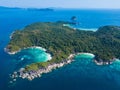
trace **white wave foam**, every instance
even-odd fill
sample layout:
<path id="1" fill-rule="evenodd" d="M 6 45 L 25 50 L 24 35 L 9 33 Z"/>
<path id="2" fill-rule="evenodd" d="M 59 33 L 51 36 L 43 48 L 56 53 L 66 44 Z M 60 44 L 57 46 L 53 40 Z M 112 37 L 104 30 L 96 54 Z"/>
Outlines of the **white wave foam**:
<path id="1" fill-rule="evenodd" d="M 87 31 L 97 31 L 99 29 L 97 28 L 78 28 L 73 26 L 69 24 L 63 24 L 63 26 L 69 27 L 75 29 Z"/>
<path id="2" fill-rule="evenodd" d="M 97 31 L 99 29 L 95 28 L 76 28 L 80 30 L 91 31 Z"/>
<path id="3" fill-rule="evenodd" d="M 45 51 L 46 51 L 46 49 L 38 46 L 33 46 L 31 47 L 27 47 L 30 48 L 34 48 L 39 49 Z"/>
<path id="4" fill-rule="evenodd" d="M 47 54 L 47 59 L 48 61 L 52 59 L 52 57 L 48 52 Z"/>
<path id="5" fill-rule="evenodd" d="M 79 53 L 76 55 L 87 55 L 93 57 L 95 57 L 95 55 L 91 53 Z"/>

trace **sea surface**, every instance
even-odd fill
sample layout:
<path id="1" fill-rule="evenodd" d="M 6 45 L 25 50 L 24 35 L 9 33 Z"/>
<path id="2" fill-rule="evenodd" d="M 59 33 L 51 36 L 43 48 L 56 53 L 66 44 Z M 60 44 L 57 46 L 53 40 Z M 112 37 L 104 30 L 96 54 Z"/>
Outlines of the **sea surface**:
<path id="1" fill-rule="evenodd" d="M 14 65 L 15 69 L 15 71 L 21 70 L 20 69 L 20 68 L 25 67 L 27 65 L 29 65 L 33 63 L 41 62 L 45 62 L 52 59 L 52 56 L 48 53 L 46 53 L 46 50 L 41 48 L 34 47 L 31 47 L 24 49 L 13 55 L 11 55 L 11 56 L 13 60 L 16 65 Z"/>
<path id="2" fill-rule="evenodd" d="M 75 61 L 70 64 L 58 69 L 52 71 L 52 72 L 45 74 L 43 74 L 41 78 L 37 78 L 32 81 L 25 80 L 21 79 L 18 79 L 15 83 L 11 84 L 9 82 L 10 79 L 8 75 L 15 71 L 14 70 L 18 69 L 30 63 L 35 62 L 39 60 L 39 58 L 42 58 L 43 61 L 47 60 L 45 56 L 44 55 L 46 55 L 46 53 L 39 50 L 26 50 L 25 52 L 24 50 L 16 55 L 17 56 L 11 56 L 4 52 L 4 49 L 9 42 L 9 37 L 11 33 L 15 30 L 21 29 L 25 27 L 27 25 L 36 22 L 46 22 L 65 21 L 70 21 L 70 20 L 72 16 L 76 16 L 80 24 L 77 27 L 85 30 L 88 29 L 90 30 L 97 29 L 102 26 L 109 25 L 116 25 L 120 26 L 120 10 L 106 10 L 96 9 L 88 10 L 84 9 L 70 10 L 64 10 L 44 11 L 28 11 L 25 9 L 8 9 L 0 8 L 0 90 L 120 90 L 120 62 L 119 60 L 115 61 L 112 65 L 104 66 L 97 66 L 90 57 L 85 57 L 77 56 L 75 57 Z M 39 52 L 41 57 L 34 57 L 36 56 L 34 55 L 39 56 Z M 32 55 L 33 51 L 36 53 Z M 42 53 L 44 57 L 42 57 Z"/>

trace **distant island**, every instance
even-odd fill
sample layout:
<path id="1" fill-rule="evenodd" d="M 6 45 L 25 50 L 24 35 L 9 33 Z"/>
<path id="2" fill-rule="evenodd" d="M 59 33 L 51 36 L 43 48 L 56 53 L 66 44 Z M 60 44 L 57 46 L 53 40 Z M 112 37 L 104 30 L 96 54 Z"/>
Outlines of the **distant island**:
<path id="1" fill-rule="evenodd" d="M 34 63 L 25 67 L 20 70 L 20 72 L 19 76 L 25 78 L 27 78 L 31 80 L 38 76 L 36 76 L 36 72 L 39 77 L 40 75 L 40 74 L 49 72 L 50 71 L 55 68 L 60 67 L 73 61 L 75 55 L 78 54 L 86 53 L 93 56 L 95 55 L 94 60 L 96 64 L 101 65 L 109 64 L 113 62 L 116 58 L 120 58 L 120 27 L 118 26 L 105 26 L 101 27 L 95 32 L 91 31 L 87 31 L 75 29 L 65 26 L 63 25 L 68 23 L 66 22 L 59 21 L 57 22 L 44 22 L 34 23 L 25 27 L 23 30 L 17 30 L 13 33 L 12 33 L 10 42 L 9 43 L 5 50 L 9 53 L 16 53 L 21 50 L 25 48 L 38 46 L 46 49 L 48 53 L 50 53 L 52 56 L 52 60 L 45 62 Z M 12 77 L 13 78 L 18 77 L 15 71 Z"/>
<path id="2" fill-rule="evenodd" d="M 50 8 L 25 8 L 13 7 L 4 7 L 0 6 L 0 9 L 18 9 L 31 11 L 54 11 L 54 9 Z"/>
<path id="3" fill-rule="evenodd" d="M 32 11 L 54 11 L 54 9 L 48 8 L 28 8 L 25 10 Z"/>

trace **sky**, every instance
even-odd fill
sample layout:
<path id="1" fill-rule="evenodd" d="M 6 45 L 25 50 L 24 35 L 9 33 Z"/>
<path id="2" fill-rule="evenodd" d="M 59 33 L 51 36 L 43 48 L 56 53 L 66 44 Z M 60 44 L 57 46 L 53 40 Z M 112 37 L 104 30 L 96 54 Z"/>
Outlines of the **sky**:
<path id="1" fill-rule="evenodd" d="M 0 0 L 0 6 L 15 7 L 21 7 L 26 8 L 30 7 L 39 8 L 54 7 L 63 8 L 113 8 L 113 9 L 115 8 L 120 9 L 120 0 Z"/>

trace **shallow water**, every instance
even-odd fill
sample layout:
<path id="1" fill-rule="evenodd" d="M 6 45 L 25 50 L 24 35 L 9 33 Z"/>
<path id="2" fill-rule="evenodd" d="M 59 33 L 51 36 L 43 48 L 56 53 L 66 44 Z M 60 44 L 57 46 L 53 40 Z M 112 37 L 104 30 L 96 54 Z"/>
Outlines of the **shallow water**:
<path id="1" fill-rule="evenodd" d="M 28 49 L 24 49 L 19 52 L 16 54 L 12 56 L 14 60 L 16 63 L 16 70 L 18 70 L 22 67 L 26 67 L 24 66 L 34 63 L 41 62 L 45 62 L 51 59 L 52 58 L 51 55 L 42 49 L 38 48 L 26 48 Z"/>

